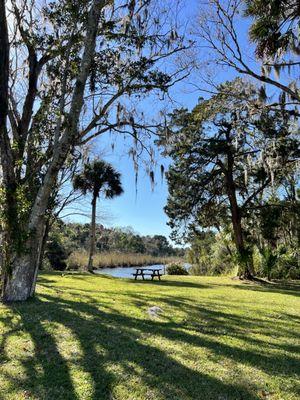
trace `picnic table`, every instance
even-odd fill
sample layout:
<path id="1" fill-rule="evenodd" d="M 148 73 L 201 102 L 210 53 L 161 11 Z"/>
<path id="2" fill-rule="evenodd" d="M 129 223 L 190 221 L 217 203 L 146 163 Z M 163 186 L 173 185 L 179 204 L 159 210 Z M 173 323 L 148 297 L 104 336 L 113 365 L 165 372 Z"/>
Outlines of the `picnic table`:
<path id="1" fill-rule="evenodd" d="M 135 281 L 140 275 L 144 281 L 145 280 L 145 276 L 151 276 L 151 280 L 153 280 L 156 276 L 160 281 L 162 274 L 159 272 L 163 270 L 159 268 L 150 268 L 152 269 L 146 268 L 137 268 L 135 273 L 131 274 L 135 277 Z"/>

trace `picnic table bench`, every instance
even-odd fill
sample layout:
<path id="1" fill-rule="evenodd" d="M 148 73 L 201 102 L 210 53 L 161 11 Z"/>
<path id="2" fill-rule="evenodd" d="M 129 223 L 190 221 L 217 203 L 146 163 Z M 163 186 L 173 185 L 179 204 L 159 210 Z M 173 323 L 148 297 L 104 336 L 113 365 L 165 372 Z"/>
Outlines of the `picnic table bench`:
<path id="1" fill-rule="evenodd" d="M 131 274 L 135 277 L 135 280 L 137 280 L 138 276 L 141 276 L 143 280 L 145 280 L 145 276 L 151 276 L 151 280 L 153 280 L 156 276 L 160 281 L 162 274 L 159 272 L 163 270 L 159 268 L 150 268 L 152 269 L 144 268 L 137 268 L 135 273 Z"/>

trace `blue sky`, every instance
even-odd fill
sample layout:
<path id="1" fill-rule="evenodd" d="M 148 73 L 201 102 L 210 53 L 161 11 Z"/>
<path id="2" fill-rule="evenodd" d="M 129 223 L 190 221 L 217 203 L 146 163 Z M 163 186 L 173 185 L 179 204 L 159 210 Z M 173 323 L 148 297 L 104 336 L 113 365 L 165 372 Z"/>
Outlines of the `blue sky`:
<path id="1" fill-rule="evenodd" d="M 101 156 L 107 161 L 111 162 L 115 168 L 121 172 L 124 190 L 124 194 L 120 197 L 109 201 L 105 200 L 99 201 L 98 206 L 100 214 L 104 213 L 104 218 L 99 218 L 99 222 L 108 227 L 116 226 L 121 227 L 131 226 L 136 231 L 141 234 L 146 235 L 162 234 L 168 237 L 170 233 L 170 229 L 167 225 L 167 217 L 164 212 L 163 209 L 166 204 L 168 191 L 166 182 L 161 180 L 159 167 L 162 163 L 166 168 L 169 162 L 158 155 L 157 160 L 158 167 L 155 172 L 156 180 L 154 189 L 152 190 L 149 177 L 142 167 L 140 168 L 136 195 L 135 174 L 132 162 L 126 153 L 129 144 L 127 140 L 122 137 L 116 138 L 114 152 L 111 148 L 111 139 L 109 134 L 98 139 L 93 143 L 92 152 L 95 156 Z M 172 98 L 181 105 L 186 107 L 191 108 L 196 104 L 200 96 L 207 96 L 199 91 L 192 90 L 189 80 L 177 86 L 172 92 Z M 183 18 L 189 18 L 196 15 L 198 8 L 199 1 L 195 0 L 186 0 L 187 5 L 183 12 Z M 232 79 L 235 74 L 233 71 L 224 71 L 219 74 L 218 79 L 220 82 L 225 80 Z M 90 219 L 80 216 L 72 216 L 69 220 L 84 222 L 88 222 Z M 153 108 L 152 99 L 144 104 L 147 113 Z M 89 210 L 89 200 L 87 197 L 82 207 L 86 210 L 85 211 Z"/>

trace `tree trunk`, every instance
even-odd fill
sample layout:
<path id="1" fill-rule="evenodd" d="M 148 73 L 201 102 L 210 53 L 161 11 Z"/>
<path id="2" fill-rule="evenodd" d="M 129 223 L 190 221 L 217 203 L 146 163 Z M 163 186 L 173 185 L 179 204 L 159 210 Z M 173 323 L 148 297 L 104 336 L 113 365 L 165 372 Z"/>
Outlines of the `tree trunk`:
<path id="1" fill-rule="evenodd" d="M 1 301 L 21 301 L 26 300 L 34 294 L 40 249 L 44 227 L 43 217 L 47 208 L 50 195 L 57 178 L 58 173 L 71 149 L 78 139 L 78 122 L 82 109 L 84 92 L 95 50 L 98 25 L 102 10 L 106 3 L 104 0 L 94 0 L 91 6 L 87 22 L 85 44 L 80 68 L 75 85 L 65 131 L 53 150 L 54 154 L 34 202 L 29 220 L 27 232 L 29 237 L 28 243 L 22 243 L 21 249 L 18 245 L 25 232 L 20 236 L 14 224 L 18 224 L 17 216 L 15 211 L 17 202 L 16 195 L 16 178 L 14 172 L 15 168 L 12 150 L 6 124 L 8 109 L 9 45 L 4 0 L 0 0 L 0 105 L 0 139 L 1 161 L 3 176 L 3 181 L 6 192 L 6 215 L 7 224 L 4 235 L 7 252 L 2 265 L 1 274 Z"/>
<path id="2" fill-rule="evenodd" d="M 35 271 L 31 290 L 30 297 L 33 297 L 35 292 L 38 273 L 38 272 L 41 268 L 44 256 L 45 249 L 47 240 L 48 238 L 50 227 L 49 219 L 47 219 L 47 220 L 43 225 L 43 229 L 41 229 L 41 235 L 39 236 L 36 249 L 32 249 L 31 251 L 35 253 L 34 256 Z"/>
<path id="3" fill-rule="evenodd" d="M 37 271 L 39 264 L 39 258 L 42 241 L 42 234 L 44 230 L 44 219 L 41 217 L 36 228 L 28 232 L 29 239 L 25 243 L 24 242 L 20 251 L 11 251 L 12 245 L 8 244 L 8 251 L 5 252 L 2 266 L 1 277 L 1 298 L 2 302 L 20 301 L 26 300 L 34 295 L 37 276 Z M 20 234 L 24 235 L 24 230 Z"/>
<path id="4" fill-rule="evenodd" d="M 232 226 L 233 226 L 234 239 L 237 251 L 240 258 L 238 274 L 239 277 L 243 277 L 247 279 L 253 279 L 253 269 L 251 264 L 249 261 L 247 251 L 244 242 L 242 224 L 241 211 L 237 201 L 235 183 L 233 177 L 233 159 L 231 154 L 228 154 L 228 169 L 225 174 L 227 193 L 229 199 L 230 205 Z"/>
<path id="5" fill-rule="evenodd" d="M 47 242 L 49 236 L 50 228 L 50 224 L 49 217 L 45 223 L 44 232 L 42 236 L 41 243 L 39 251 L 38 260 L 38 270 L 41 270 L 42 268 L 44 256 L 45 251 Z"/>
<path id="6" fill-rule="evenodd" d="M 34 294 L 34 292 L 37 274 L 39 248 L 41 241 L 38 236 L 38 234 L 32 234 L 30 238 L 20 253 L 13 253 L 7 254 L 2 271 L 1 284 L 1 299 L 3 302 L 20 301 L 26 300 Z"/>
<path id="7" fill-rule="evenodd" d="M 92 214 L 91 218 L 90 237 L 90 248 L 88 266 L 88 271 L 93 272 L 93 258 L 95 251 L 95 243 L 96 223 L 96 203 L 97 199 L 98 198 L 94 197 L 91 204 L 92 204 Z"/>
<path id="8" fill-rule="evenodd" d="M 31 258 L 29 254 L 20 257 L 16 256 L 12 263 L 10 267 L 11 271 L 8 270 L 2 271 L 2 287 L 1 300 L 4 302 L 18 301 L 22 301 L 26 300 L 30 297 L 31 293 L 34 276 L 34 269 L 31 263 Z"/>
<path id="9" fill-rule="evenodd" d="M 236 246 L 237 251 L 240 257 L 238 276 L 243 277 L 247 279 L 252 279 L 253 275 L 252 267 L 250 262 L 248 259 L 248 255 L 244 243 L 242 227 L 240 213 L 238 206 L 237 208 L 233 207 L 232 210 L 232 222 L 234 234 L 234 238 Z"/>

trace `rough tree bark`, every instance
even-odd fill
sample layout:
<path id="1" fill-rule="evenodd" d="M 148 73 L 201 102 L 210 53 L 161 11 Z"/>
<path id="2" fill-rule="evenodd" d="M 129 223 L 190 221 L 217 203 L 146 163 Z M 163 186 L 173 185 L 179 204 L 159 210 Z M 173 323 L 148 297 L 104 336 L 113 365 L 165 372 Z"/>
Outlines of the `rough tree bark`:
<path id="1" fill-rule="evenodd" d="M 15 205 L 16 181 L 15 177 L 13 155 L 7 129 L 8 107 L 8 93 L 9 71 L 9 46 L 8 31 L 6 15 L 5 0 L 0 0 L 0 140 L 1 162 L 3 177 L 3 183 L 5 190 L 5 218 L 3 230 L 2 255 L 2 281 L 1 296 L 5 301 L 7 298 L 4 287 L 10 287 L 9 276 L 13 274 L 20 279 L 20 269 L 18 264 L 12 273 L 13 255 L 10 246 L 11 242 L 16 241 L 16 210 Z M 23 282 L 27 277 L 22 277 L 17 287 L 23 286 Z"/>
<path id="2" fill-rule="evenodd" d="M 233 174 L 234 160 L 229 147 L 227 157 L 227 167 L 225 172 L 225 176 L 227 192 L 230 204 L 232 226 L 235 245 L 240 258 L 238 274 L 239 277 L 244 277 L 247 279 L 253 279 L 253 272 L 252 267 L 247 258 L 247 252 L 245 247 L 243 234 L 241 209 L 239 207 L 236 195 L 236 189 Z"/>
<path id="3" fill-rule="evenodd" d="M 35 233 L 32 232 L 30 237 L 22 249 L 22 253 L 15 252 L 10 254 L 10 267 L 2 275 L 3 282 L 2 283 L 2 301 L 6 302 L 17 301 L 24 301 L 34 294 L 35 286 L 36 267 L 38 264 L 39 246 L 41 242 L 40 238 L 43 233 L 39 231 Z M 42 229 L 43 225 L 39 227 Z"/>
<path id="4" fill-rule="evenodd" d="M 234 188 L 230 185 L 228 185 L 228 192 L 230 204 L 232 225 L 233 226 L 234 240 L 236 247 L 238 253 L 240 257 L 240 263 L 238 273 L 239 278 L 243 276 L 247 279 L 253 279 L 253 272 L 251 266 L 246 258 L 247 254 L 244 242 L 242 224 L 241 211 L 238 205 Z"/>
<path id="5" fill-rule="evenodd" d="M 78 132 L 78 123 L 82 108 L 85 89 L 95 50 L 97 31 L 102 8 L 106 4 L 105 0 L 94 0 L 90 10 L 87 25 L 85 44 L 79 73 L 75 85 L 65 130 L 60 141 L 54 150 L 54 155 L 46 173 L 43 183 L 40 187 L 30 214 L 29 222 L 27 228 L 28 238 L 23 245 L 22 251 L 18 252 L 9 250 L 9 256 L 7 261 L 8 267 L 2 268 L 1 293 L 1 300 L 6 302 L 13 301 L 23 301 L 33 295 L 36 282 L 41 240 L 44 230 L 44 215 L 47 208 L 52 189 L 55 184 L 59 171 L 63 165 L 69 152 L 76 143 Z M 8 92 L 7 88 L 9 72 L 8 66 L 9 54 L 9 49 L 4 0 L 0 0 L 0 64 L 0 89 L 2 96 L 0 100 L 1 122 L 0 142 L 1 148 L 1 162 L 4 175 L 3 179 L 7 194 L 12 192 L 8 190 L 12 185 L 14 176 L 10 177 L 9 173 L 10 169 L 5 167 L 8 162 L 10 145 L 6 129 L 6 119 L 8 106 L 7 101 L 8 96 L 2 95 Z M 12 236 L 7 236 L 8 246 L 13 248 L 15 244 Z M 5 180 L 5 170 L 9 178 Z M 11 222 L 16 216 L 12 215 Z M 11 160 L 10 166 L 14 165 Z M 1 143 L 6 139 L 5 144 Z"/>

